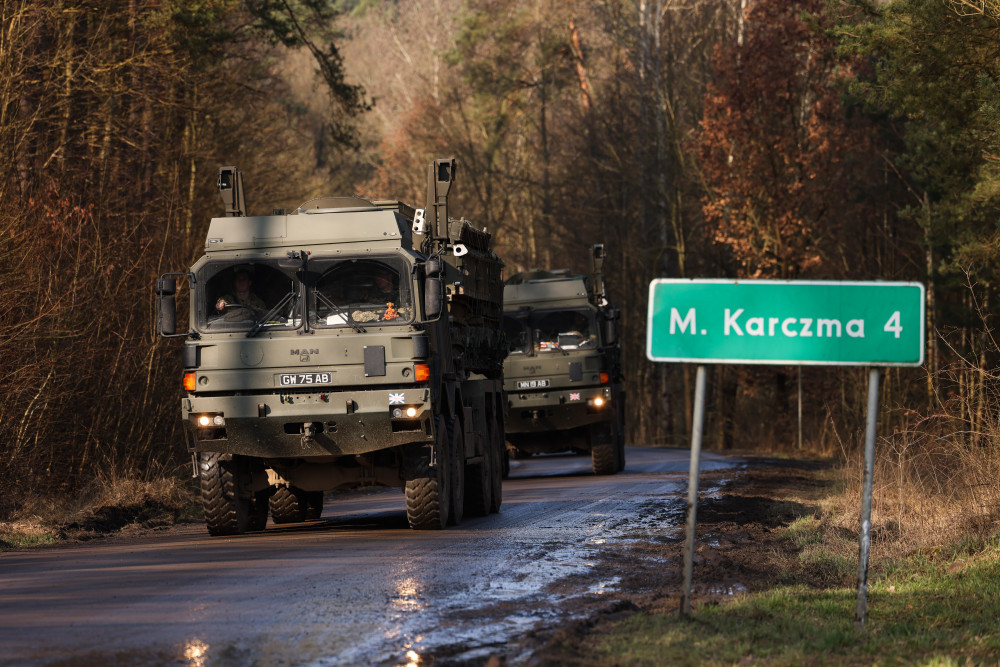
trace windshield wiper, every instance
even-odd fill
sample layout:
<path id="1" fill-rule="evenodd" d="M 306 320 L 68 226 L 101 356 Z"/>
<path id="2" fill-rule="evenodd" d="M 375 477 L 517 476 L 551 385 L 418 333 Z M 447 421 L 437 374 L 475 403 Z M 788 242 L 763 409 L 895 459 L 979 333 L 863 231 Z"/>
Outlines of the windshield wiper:
<path id="1" fill-rule="evenodd" d="M 291 301 L 297 301 L 299 295 L 290 291 L 270 310 L 260 319 L 256 321 L 248 332 L 246 337 L 254 337 L 272 317 L 280 311 Z"/>
<path id="2" fill-rule="evenodd" d="M 344 310 L 337 304 L 316 290 L 315 294 L 317 300 L 337 312 L 344 320 L 348 324 L 358 333 L 366 333 L 366 330 L 360 325 L 354 322 Z"/>

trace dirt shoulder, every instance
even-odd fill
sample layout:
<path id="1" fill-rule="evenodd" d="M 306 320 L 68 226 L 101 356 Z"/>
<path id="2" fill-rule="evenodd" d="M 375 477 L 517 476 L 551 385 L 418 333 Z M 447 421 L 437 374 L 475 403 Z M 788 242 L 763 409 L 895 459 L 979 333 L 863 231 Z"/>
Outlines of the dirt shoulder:
<path id="1" fill-rule="evenodd" d="M 716 480 L 711 472 L 701 474 L 701 489 L 712 489 L 699 500 L 692 598 L 693 606 L 718 604 L 739 593 L 760 591 L 778 586 L 799 584 L 818 588 L 849 583 L 850 567 L 819 567 L 808 559 L 810 540 L 796 539 L 795 522 L 811 522 L 820 512 L 820 502 L 833 488 L 835 476 L 829 464 L 819 462 L 755 458 L 749 457 L 747 467 L 735 478 L 728 472 L 726 481 Z M 539 633 L 528 638 L 534 665 L 595 665 L 593 654 L 586 647 L 588 641 L 601 634 L 612 623 L 639 612 L 673 612 L 680 608 L 682 585 L 684 534 L 683 527 L 664 537 L 633 541 L 622 549 L 609 550 L 603 566 L 621 572 L 619 590 L 593 603 L 588 617 L 550 633 Z M 835 535 L 841 549 L 857 549 L 857 536 Z M 671 516 L 674 523 L 683 526 L 683 517 Z"/>

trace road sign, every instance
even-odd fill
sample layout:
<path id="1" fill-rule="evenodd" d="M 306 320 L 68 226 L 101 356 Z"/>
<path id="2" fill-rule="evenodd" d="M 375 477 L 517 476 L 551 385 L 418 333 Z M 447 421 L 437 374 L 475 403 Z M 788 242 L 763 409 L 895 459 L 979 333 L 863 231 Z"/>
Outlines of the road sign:
<path id="1" fill-rule="evenodd" d="M 647 334 L 647 357 L 653 361 L 748 364 L 918 366 L 923 362 L 925 324 L 925 286 L 914 282 L 872 282 L 657 279 L 650 283 Z"/>

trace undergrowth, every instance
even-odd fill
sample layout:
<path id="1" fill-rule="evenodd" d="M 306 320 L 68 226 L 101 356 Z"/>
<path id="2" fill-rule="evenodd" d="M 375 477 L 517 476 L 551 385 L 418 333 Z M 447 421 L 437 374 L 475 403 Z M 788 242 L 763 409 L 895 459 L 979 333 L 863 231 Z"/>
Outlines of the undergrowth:
<path id="1" fill-rule="evenodd" d="M 96 477 L 78 493 L 71 496 L 54 496 L 50 494 L 30 494 L 26 496 L 20 508 L 8 521 L 0 522 L 0 549 L 22 548 L 48 545 L 67 539 L 79 540 L 124 531 L 155 528 L 197 517 L 198 511 L 192 486 L 180 476 L 168 475 L 149 479 L 113 474 Z"/>

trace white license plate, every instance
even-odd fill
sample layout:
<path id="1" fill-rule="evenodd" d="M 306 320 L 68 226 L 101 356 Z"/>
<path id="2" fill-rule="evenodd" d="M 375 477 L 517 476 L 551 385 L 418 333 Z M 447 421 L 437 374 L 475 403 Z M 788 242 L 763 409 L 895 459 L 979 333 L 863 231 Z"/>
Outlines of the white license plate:
<path id="1" fill-rule="evenodd" d="M 527 389 L 546 388 L 550 386 L 550 379 L 534 379 L 532 380 L 525 380 L 517 381 L 517 389 Z"/>
<path id="2" fill-rule="evenodd" d="M 279 386 L 302 386 L 328 384 L 332 383 L 332 373 L 326 372 L 316 372 L 312 373 L 279 374 Z"/>

